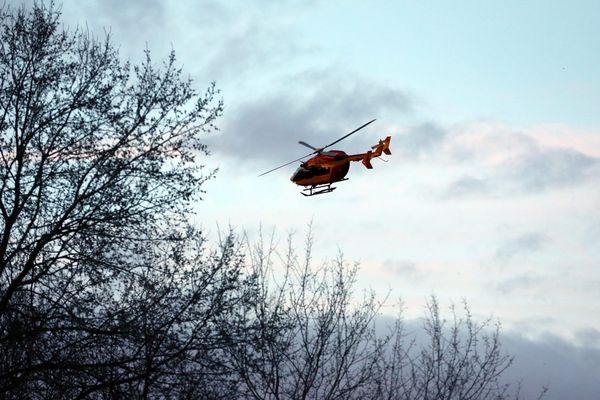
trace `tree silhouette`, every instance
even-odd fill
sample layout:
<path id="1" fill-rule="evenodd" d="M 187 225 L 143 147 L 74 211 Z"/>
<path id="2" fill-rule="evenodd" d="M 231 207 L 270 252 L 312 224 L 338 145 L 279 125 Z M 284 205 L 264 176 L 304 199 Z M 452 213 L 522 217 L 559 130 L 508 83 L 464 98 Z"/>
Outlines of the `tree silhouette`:
<path id="1" fill-rule="evenodd" d="M 213 123 L 222 111 L 222 103 L 213 99 L 217 92 L 213 83 L 203 96 L 196 93 L 189 80 L 183 80 L 173 52 L 160 68 L 153 64 L 148 50 L 141 65 L 123 64 L 109 38 L 97 41 L 88 32 L 60 30 L 59 14 L 53 6 L 35 5 L 30 10 L 3 8 L 0 30 L 0 212 L 2 217 L 0 257 L 0 389 L 9 397 L 53 397 L 59 390 L 66 397 L 84 397 L 95 392 L 116 393 L 130 384 L 145 395 L 160 370 L 196 348 L 203 329 L 210 324 L 237 279 L 236 266 L 191 244 L 200 241 L 199 234 L 186 225 L 191 202 L 200 196 L 202 183 L 214 173 L 204 172 L 198 158 L 207 152 L 199 134 L 214 128 Z M 220 257 L 230 257 L 232 242 L 223 246 Z M 160 311 L 165 301 L 170 303 L 169 314 Z M 216 311 L 196 318 L 199 309 Z"/>
<path id="2" fill-rule="evenodd" d="M 230 348 L 230 362 L 240 384 L 240 397 L 260 399 L 331 399 L 362 398 L 372 390 L 372 385 L 377 377 L 376 365 L 383 356 L 391 336 L 378 337 L 374 323 L 379 314 L 381 303 L 370 293 L 361 301 L 354 305 L 353 292 L 357 267 L 349 267 L 340 254 L 335 260 L 318 267 L 314 266 L 312 260 L 312 237 L 309 232 L 303 259 L 299 258 L 290 237 L 281 263 L 276 263 L 276 250 L 271 242 L 259 242 L 252 251 L 251 263 L 259 290 L 255 301 L 238 310 L 236 322 L 240 329 L 247 329 L 252 340 L 239 342 Z"/>
<path id="3" fill-rule="evenodd" d="M 473 319 L 468 305 L 464 301 L 462 316 L 456 309 L 454 305 L 450 307 L 451 320 L 443 319 L 437 299 L 432 296 L 427 306 L 427 310 L 423 325 L 422 342 L 417 345 L 415 340 L 408 340 L 399 321 L 392 346 L 380 364 L 381 377 L 378 398 L 391 399 L 486 399 L 493 400 L 519 398 L 519 391 L 514 392 L 510 384 L 500 379 L 505 370 L 509 368 L 514 358 L 501 352 L 500 325 L 489 320 L 479 323 Z M 542 390 L 540 399 L 546 391 Z"/>
<path id="4" fill-rule="evenodd" d="M 388 325 L 381 315 L 382 301 L 378 301 L 372 293 L 366 293 L 360 302 L 353 292 L 357 267 L 348 265 L 340 255 L 332 261 L 315 267 L 312 255 L 312 235 L 309 230 L 303 257 L 298 255 L 290 237 L 285 252 L 279 253 L 274 239 L 266 240 L 262 237 L 249 251 L 257 289 L 256 301 L 240 304 L 234 316 L 233 331 L 245 332 L 249 340 L 236 342 L 228 348 L 232 374 L 239 383 L 238 398 L 275 399 L 508 399 L 520 397 L 510 385 L 501 381 L 501 374 L 512 364 L 512 358 L 501 351 L 499 325 L 493 325 L 491 319 L 477 324 L 465 302 L 462 316 L 452 306 L 450 322 L 443 319 L 436 297 L 431 297 L 423 324 L 423 332 L 416 337 L 406 332 L 401 315 Z"/>

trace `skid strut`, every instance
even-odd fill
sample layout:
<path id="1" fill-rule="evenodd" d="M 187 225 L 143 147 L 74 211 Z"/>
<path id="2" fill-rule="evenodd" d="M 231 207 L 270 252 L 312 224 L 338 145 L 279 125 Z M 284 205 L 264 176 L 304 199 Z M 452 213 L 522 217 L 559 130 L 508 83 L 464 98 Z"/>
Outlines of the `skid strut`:
<path id="1" fill-rule="evenodd" d="M 326 184 L 324 185 L 317 185 L 306 188 L 301 192 L 302 195 L 307 196 L 313 196 L 315 195 L 329 193 L 336 189 L 336 187 L 332 187 L 331 184 Z"/>
<path id="2" fill-rule="evenodd" d="M 301 194 L 305 196 L 313 196 L 315 195 L 329 193 L 336 189 L 336 187 L 331 187 L 332 183 L 328 183 L 330 184 L 325 184 L 315 185 L 308 187 L 302 190 Z M 342 180 L 348 180 L 346 179 L 348 178 L 344 179 Z"/>

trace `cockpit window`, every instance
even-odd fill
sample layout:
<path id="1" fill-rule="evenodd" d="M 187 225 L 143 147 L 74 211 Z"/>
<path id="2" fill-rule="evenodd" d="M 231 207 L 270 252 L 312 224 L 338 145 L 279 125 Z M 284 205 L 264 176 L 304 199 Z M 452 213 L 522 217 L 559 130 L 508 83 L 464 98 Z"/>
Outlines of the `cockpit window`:
<path id="1" fill-rule="evenodd" d="M 327 174 L 329 171 L 329 169 L 321 167 L 314 165 L 310 166 L 301 166 L 297 169 L 292 178 L 294 180 L 308 179 L 313 177 Z"/>

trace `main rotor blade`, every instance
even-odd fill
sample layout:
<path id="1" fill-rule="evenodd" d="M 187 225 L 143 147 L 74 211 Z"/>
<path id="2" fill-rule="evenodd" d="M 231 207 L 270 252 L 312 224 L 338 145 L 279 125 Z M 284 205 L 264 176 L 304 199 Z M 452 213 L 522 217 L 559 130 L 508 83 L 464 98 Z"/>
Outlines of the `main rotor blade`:
<path id="1" fill-rule="evenodd" d="M 374 119 L 370 121 L 359 127 L 337 140 L 323 147 L 318 149 L 306 143 L 307 142 L 299 141 L 298 143 L 307 147 L 315 151 L 312 152 L 304 156 L 289 162 L 267 171 L 259 175 L 259 177 L 265 175 L 269 173 L 277 170 L 314 154 L 320 153 L 323 150 L 343 140 L 353 134 L 362 129 L 376 120 Z"/>
<path id="2" fill-rule="evenodd" d="M 301 160 L 307 157 L 316 153 L 317 152 L 314 152 L 309 154 L 294 160 L 287 163 L 279 166 L 263 173 L 257 176 L 259 176 L 259 177 L 267 174 L 274 171 L 284 167 L 293 163 Z"/>
<path id="3" fill-rule="evenodd" d="M 318 150 L 323 150 L 343 140 L 353 134 L 362 129 L 376 120 L 377 119 L 374 119 L 370 121 L 352 131 L 339 139 L 325 146 Z"/>
<path id="4" fill-rule="evenodd" d="M 303 141 L 299 141 L 298 143 L 311 149 L 315 151 L 316 152 L 317 152 L 320 150 Z"/>

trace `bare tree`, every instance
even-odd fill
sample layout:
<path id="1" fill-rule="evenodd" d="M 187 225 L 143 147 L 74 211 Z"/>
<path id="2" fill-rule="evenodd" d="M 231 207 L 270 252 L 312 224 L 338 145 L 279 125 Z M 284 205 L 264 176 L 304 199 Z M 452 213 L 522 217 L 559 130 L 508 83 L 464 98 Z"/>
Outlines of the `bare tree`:
<path id="1" fill-rule="evenodd" d="M 402 316 L 382 318 L 381 309 L 383 301 L 376 299 L 372 293 L 366 293 L 359 302 L 353 292 L 357 266 L 349 266 L 341 256 L 318 267 L 312 259 L 312 236 L 309 230 L 303 257 L 298 256 L 290 237 L 285 252 L 279 254 L 273 237 L 267 241 L 262 237 L 250 252 L 257 293 L 254 301 L 241 304 L 235 319 L 238 332 L 246 332 L 247 340 L 237 342 L 229 349 L 231 368 L 239 381 L 239 397 L 263 399 L 518 399 L 518 389 L 501 381 L 502 374 L 512 363 L 512 357 L 501 352 L 500 325 L 489 320 L 479 323 L 474 320 L 465 302 L 462 315 L 452 306 L 450 322 L 444 319 L 435 296 L 430 299 L 422 333 L 410 333 L 406 331 Z"/>
<path id="2" fill-rule="evenodd" d="M 214 128 L 213 123 L 222 111 L 222 103 L 213 99 L 217 92 L 213 83 L 203 95 L 198 95 L 177 66 L 174 52 L 160 68 L 153 64 L 149 50 L 140 66 L 122 62 L 108 37 L 99 41 L 86 32 L 61 30 L 58 12 L 54 5 L 35 5 L 30 9 L 2 8 L 0 27 L 0 246 L 0 390 L 9 398 L 112 396 L 132 392 L 144 397 L 155 389 L 175 384 L 176 371 L 191 378 L 201 368 L 210 369 L 210 357 L 200 355 L 218 346 L 211 329 L 233 300 L 228 294 L 236 287 L 240 264 L 229 260 L 235 252 L 233 242 L 225 243 L 218 256 L 208 256 L 200 246 L 192 247 L 200 235 L 186 226 L 191 202 L 201 196 L 201 184 L 213 175 L 197 161 L 207 150 L 199 140 L 201 132 Z M 204 360 L 193 368 L 192 357 Z"/>
<path id="3" fill-rule="evenodd" d="M 432 296 L 427 307 L 427 314 L 424 322 L 423 333 L 426 340 L 420 342 L 408 339 L 401 326 L 398 326 L 394 343 L 381 365 L 382 377 L 379 398 L 394 399 L 503 399 L 518 398 L 518 393 L 510 392 L 511 386 L 500 379 L 503 373 L 512 363 L 514 358 L 501 352 L 500 325 L 489 320 L 479 323 L 474 320 L 467 304 L 463 302 L 463 316 L 459 315 L 454 306 L 451 306 L 451 321 L 446 320 L 442 317 L 437 299 Z"/>
<path id="4" fill-rule="evenodd" d="M 251 263 L 256 277 L 257 291 L 256 301 L 239 310 L 236 324 L 249 332 L 249 340 L 238 342 L 230 351 L 232 370 L 240 377 L 240 396 L 261 399 L 323 399 L 356 398 L 370 392 L 377 360 L 382 357 L 388 337 L 380 338 L 376 335 L 374 321 L 379 313 L 381 303 L 377 302 L 373 294 L 367 294 L 363 300 L 354 305 L 352 288 L 355 281 L 357 266 L 350 267 L 345 263 L 342 256 L 320 267 L 315 267 L 311 259 L 312 238 L 309 233 L 303 260 L 298 258 L 290 237 L 286 253 L 281 257 L 281 264 L 277 266 L 277 253 L 272 240 L 269 245 L 261 240 L 253 250 Z"/>

